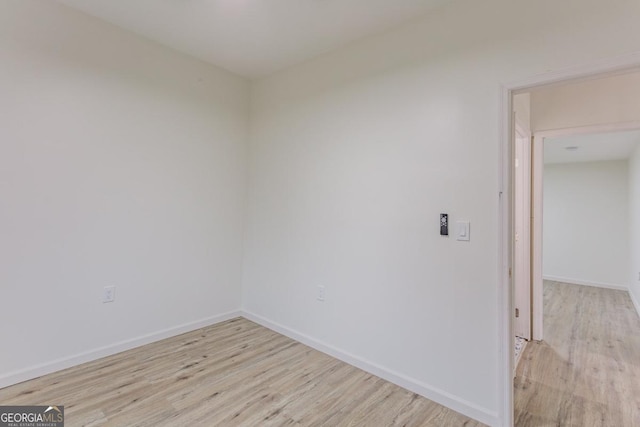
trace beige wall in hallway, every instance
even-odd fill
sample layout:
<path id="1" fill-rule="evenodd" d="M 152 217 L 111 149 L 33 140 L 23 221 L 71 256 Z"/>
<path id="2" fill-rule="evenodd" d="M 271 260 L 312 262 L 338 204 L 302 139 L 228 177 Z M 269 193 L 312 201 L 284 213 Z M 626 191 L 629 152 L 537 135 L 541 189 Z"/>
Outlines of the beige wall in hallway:
<path id="1" fill-rule="evenodd" d="M 531 92 L 531 120 L 533 132 L 588 126 L 640 121 L 640 71 L 583 81 L 574 82 L 537 89 Z"/>
<path id="2" fill-rule="evenodd" d="M 611 161 L 563 163 L 544 165 L 544 185 L 543 274 L 546 279 L 563 282 L 623 287 L 628 287 L 629 207 L 628 178 L 628 160 Z"/>

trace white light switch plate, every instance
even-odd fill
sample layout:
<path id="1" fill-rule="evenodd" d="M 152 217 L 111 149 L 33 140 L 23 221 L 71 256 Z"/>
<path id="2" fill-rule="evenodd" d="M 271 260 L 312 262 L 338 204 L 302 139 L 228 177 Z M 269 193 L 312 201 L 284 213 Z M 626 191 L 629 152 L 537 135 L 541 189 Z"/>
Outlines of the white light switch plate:
<path id="1" fill-rule="evenodd" d="M 468 221 L 457 221 L 456 224 L 456 236 L 457 240 L 462 241 L 469 241 L 470 239 L 470 222 Z"/>

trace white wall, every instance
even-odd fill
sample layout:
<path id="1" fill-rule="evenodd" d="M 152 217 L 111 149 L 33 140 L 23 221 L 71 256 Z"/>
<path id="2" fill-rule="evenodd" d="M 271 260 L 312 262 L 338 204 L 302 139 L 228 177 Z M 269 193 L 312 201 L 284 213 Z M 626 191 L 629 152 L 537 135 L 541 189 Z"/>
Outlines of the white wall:
<path id="1" fill-rule="evenodd" d="M 609 76 L 601 78 L 564 84 L 560 86 L 550 86 L 535 90 L 531 94 L 532 130 L 536 132 L 540 131 L 629 122 L 634 121 L 640 121 L 640 71 L 625 74 Z"/>
<path id="2" fill-rule="evenodd" d="M 433 15 L 389 33 L 369 38 L 256 82 L 253 87 L 249 202 L 243 292 L 245 310 L 387 372 L 397 374 L 429 396 L 493 424 L 499 423 L 498 342 L 498 219 L 500 84 L 639 50 L 640 46 L 640 3 L 626 0 L 610 1 L 529 1 L 454 2 Z M 471 242 L 465 243 L 438 235 L 438 213 L 448 211 L 451 220 L 471 220 Z M 316 301 L 316 286 L 326 286 L 326 302 Z"/>
<path id="3" fill-rule="evenodd" d="M 544 165 L 544 187 L 543 274 L 546 279 L 581 284 L 589 284 L 627 288 L 629 265 L 628 253 L 629 243 L 629 222 L 628 161 L 624 160 L 610 161 L 566 163 Z"/>
<path id="4" fill-rule="evenodd" d="M 244 80 L 50 1 L 0 1 L 0 130 L 0 281 L 2 306 L 0 310 L 0 385 L 123 348 L 119 343 L 174 328 L 200 321 L 208 322 L 240 307 L 240 292 L 249 84 Z M 105 285 L 116 285 L 116 301 L 108 305 L 100 302 Z"/>
<path id="5" fill-rule="evenodd" d="M 629 218 L 630 261 L 629 291 L 640 316 L 640 145 L 635 151 L 629 161 L 629 185 L 628 189 L 629 211 Z"/>

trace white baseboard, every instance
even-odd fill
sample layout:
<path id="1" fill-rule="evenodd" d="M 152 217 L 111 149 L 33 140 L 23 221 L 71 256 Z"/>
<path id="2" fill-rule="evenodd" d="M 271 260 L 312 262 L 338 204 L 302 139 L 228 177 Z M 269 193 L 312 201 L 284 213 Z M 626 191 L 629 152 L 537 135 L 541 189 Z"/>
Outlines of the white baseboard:
<path id="1" fill-rule="evenodd" d="M 240 311 L 234 311 L 184 324 L 113 344 L 55 360 L 20 370 L 0 375 L 0 388 L 5 387 L 78 365 L 112 355 L 157 341 L 175 336 L 238 317 L 242 315 Z"/>
<path id="2" fill-rule="evenodd" d="M 490 426 L 497 426 L 501 424 L 497 413 L 481 407 L 449 393 L 426 384 L 342 350 L 304 334 L 250 312 L 243 311 L 242 316 L 254 322 L 306 345 L 342 361 L 404 388 L 444 406 Z"/>
<path id="3" fill-rule="evenodd" d="M 630 290 L 629 289 L 629 294 L 635 308 L 638 314 L 639 317 L 640 315 L 640 302 L 633 292 Z"/>
<path id="4" fill-rule="evenodd" d="M 559 282 L 578 285 L 594 287 L 609 289 L 628 291 L 628 286 L 623 285 L 606 283 L 598 282 L 587 281 L 579 279 L 568 278 L 564 277 L 550 276 L 544 275 L 543 280 Z"/>

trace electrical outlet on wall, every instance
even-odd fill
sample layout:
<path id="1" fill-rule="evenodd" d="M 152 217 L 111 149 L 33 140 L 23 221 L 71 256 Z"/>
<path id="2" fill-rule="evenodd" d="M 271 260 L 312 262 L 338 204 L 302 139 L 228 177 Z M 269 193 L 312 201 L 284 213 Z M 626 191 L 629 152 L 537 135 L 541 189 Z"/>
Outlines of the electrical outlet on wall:
<path id="1" fill-rule="evenodd" d="M 113 302 L 115 299 L 115 286 L 105 286 L 103 292 L 103 297 L 102 302 L 105 303 Z"/>
<path id="2" fill-rule="evenodd" d="M 318 286 L 317 287 L 317 295 L 316 299 L 319 301 L 324 302 L 325 298 L 325 287 L 321 285 L 320 285 Z"/>

